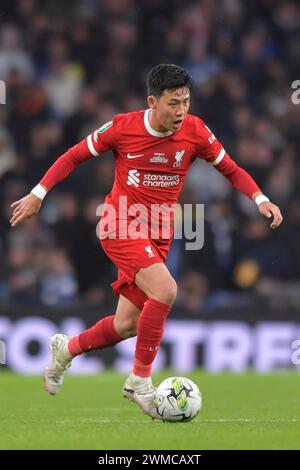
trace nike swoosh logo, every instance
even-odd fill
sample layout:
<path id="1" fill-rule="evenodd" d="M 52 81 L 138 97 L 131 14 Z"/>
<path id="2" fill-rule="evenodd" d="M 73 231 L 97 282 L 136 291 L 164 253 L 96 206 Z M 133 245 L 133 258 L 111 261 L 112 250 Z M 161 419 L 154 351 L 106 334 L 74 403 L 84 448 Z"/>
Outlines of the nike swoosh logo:
<path id="1" fill-rule="evenodd" d="M 144 154 L 134 155 L 130 155 L 132 154 L 128 153 L 127 156 L 128 159 L 132 159 L 137 158 L 144 156 Z"/>

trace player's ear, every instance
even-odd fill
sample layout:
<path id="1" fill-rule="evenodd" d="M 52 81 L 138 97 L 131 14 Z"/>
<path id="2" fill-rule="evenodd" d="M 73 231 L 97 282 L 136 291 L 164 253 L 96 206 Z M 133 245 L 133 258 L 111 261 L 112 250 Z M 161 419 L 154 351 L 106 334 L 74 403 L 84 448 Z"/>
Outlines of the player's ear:
<path id="1" fill-rule="evenodd" d="M 153 95 L 149 95 L 147 99 L 148 105 L 151 109 L 155 109 L 156 105 L 156 100 L 154 96 Z"/>

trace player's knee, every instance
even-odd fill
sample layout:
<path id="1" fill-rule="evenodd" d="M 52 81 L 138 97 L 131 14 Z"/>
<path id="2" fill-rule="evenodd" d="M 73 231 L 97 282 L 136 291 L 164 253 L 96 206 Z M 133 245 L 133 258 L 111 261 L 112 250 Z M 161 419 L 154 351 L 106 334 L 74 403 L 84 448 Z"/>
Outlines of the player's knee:
<path id="1" fill-rule="evenodd" d="M 117 331 L 122 338 L 125 339 L 136 336 L 137 334 L 137 319 L 135 318 L 128 318 L 124 319 L 118 319 L 115 324 Z"/>
<path id="2" fill-rule="evenodd" d="M 177 294 L 177 285 L 174 279 L 171 277 L 165 281 L 160 283 L 155 290 L 154 295 L 153 297 L 157 300 L 161 302 L 166 304 L 171 305 L 175 302 Z"/>

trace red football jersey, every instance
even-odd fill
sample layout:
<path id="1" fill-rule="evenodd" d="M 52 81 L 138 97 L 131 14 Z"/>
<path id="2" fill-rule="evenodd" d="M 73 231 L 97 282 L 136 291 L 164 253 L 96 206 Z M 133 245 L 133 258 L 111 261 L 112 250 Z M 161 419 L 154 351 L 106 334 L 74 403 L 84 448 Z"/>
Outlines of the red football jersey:
<path id="1" fill-rule="evenodd" d="M 87 140 L 88 146 L 91 153 L 96 156 L 108 150 L 112 150 L 115 157 L 115 176 L 114 183 L 111 193 L 111 201 L 117 208 L 120 195 L 128 196 L 128 205 L 137 204 L 143 204 L 150 209 L 150 204 L 160 204 L 165 203 L 171 205 L 177 202 L 186 175 L 193 161 L 198 157 L 206 160 L 213 164 L 221 161 L 225 154 L 225 150 L 200 118 L 187 114 L 181 128 L 176 132 L 170 132 L 161 133 L 152 129 L 149 122 L 149 110 L 117 115 L 113 120 L 91 134 Z"/>
<path id="2" fill-rule="evenodd" d="M 98 156 L 102 153 L 111 149 L 115 157 L 115 178 L 112 190 L 106 201 L 119 211 L 120 196 L 127 197 L 126 206 L 133 209 L 136 204 L 143 205 L 147 212 L 155 206 L 165 204 L 170 207 L 177 202 L 186 175 L 191 165 L 196 158 L 201 158 L 213 165 L 229 180 L 236 189 L 249 197 L 255 192 L 261 191 L 249 174 L 235 163 L 225 151 L 220 143 L 200 118 L 187 114 L 180 129 L 175 132 L 169 131 L 164 133 L 158 132 L 151 128 L 149 121 L 149 114 L 152 110 L 148 109 L 140 111 L 117 115 L 78 144 L 71 148 L 56 161 L 39 182 L 48 190 L 64 178 L 80 164 L 85 161 Z M 171 223 L 172 212 L 168 214 Z M 129 214 L 136 218 L 136 213 Z M 149 217 L 146 226 L 150 222 Z"/>

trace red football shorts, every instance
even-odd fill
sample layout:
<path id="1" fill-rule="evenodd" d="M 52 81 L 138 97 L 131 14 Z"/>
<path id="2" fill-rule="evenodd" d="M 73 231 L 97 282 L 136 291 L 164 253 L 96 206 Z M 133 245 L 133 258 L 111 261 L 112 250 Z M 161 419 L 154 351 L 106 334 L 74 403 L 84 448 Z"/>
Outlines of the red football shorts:
<path id="1" fill-rule="evenodd" d="M 113 290 L 116 295 L 123 295 L 141 310 L 148 297 L 135 283 L 135 275 L 141 268 L 145 268 L 156 263 L 164 263 L 168 254 L 170 242 L 166 240 L 162 242 L 158 241 L 151 241 L 148 239 L 135 239 L 127 238 L 123 239 L 119 238 L 112 239 L 106 238 L 100 240 L 103 249 L 112 262 L 118 267 L 118 280 L 111 284 Z"/>

